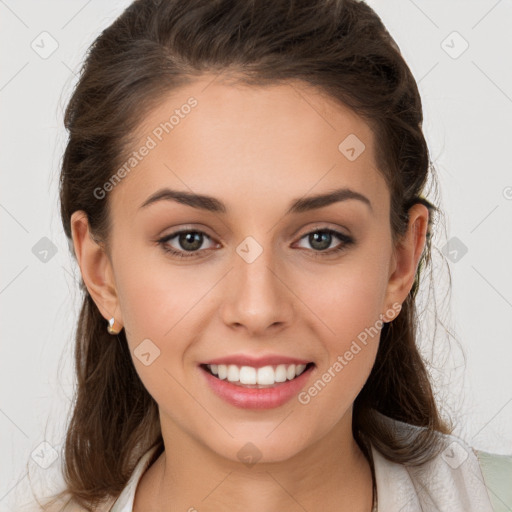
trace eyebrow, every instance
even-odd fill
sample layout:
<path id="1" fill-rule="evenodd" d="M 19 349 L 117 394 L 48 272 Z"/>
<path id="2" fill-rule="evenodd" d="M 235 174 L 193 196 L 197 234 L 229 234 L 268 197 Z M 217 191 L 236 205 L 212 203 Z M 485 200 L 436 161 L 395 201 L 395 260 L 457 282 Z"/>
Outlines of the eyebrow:
<path id="1" fill-rule="evenodd" d="M 215 213 L 227 213 L 227 209 L 224 203 L 214 197 L 210 196 L 163 188 L 151 195 L 140 207 L 140 209 L 145 208 L 154 203 L 162 201 L 172 201 L 199 209 Z M 360 201 L 366 205 L 373 212 L 372 204 L 369 199 L 364 195 L 349 188 L 340 188 L 327 193 L 296 199 L 292 201 L 285 215 L 296 213 L 300 213 L 325 207 L 335 203 L 352 199 Z"/>

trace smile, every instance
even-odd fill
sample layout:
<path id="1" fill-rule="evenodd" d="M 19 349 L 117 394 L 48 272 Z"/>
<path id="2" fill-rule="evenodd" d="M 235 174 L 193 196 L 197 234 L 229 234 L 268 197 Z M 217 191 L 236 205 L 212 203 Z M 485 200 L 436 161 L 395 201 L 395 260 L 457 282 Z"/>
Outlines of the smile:
<path id="1" fill-rule="evenodd" d="M 269 365 L 257 368 L 250 366 L 240 366 L 232 364 L 228 365 L 222 364 L 207 364 L 202 366 L 214 376 L 221 380 L 226 380 L 234 384 L 250 388 L 254 388 L 261 389 L 274 386 L 277 383 L 281 383 L 292 380 L 301 375 L 306 369 L 307 365 L 314 365 L 312 363 L 298 365 L 292 364 L 287 365 L 283 364 L 275 365 Z"/>
<path id="2" fill-rule="evenodd" d="M 207 383 L 209 389 L 226 402 L 238 408 L 251 409 L 268 409 L 278 407 L 288 402 L 300 392 L 306 385 L 316 367 L 315 363 L 311 362 L 304 364 L 286 364 L 268 365 L 257 367 L 244 365 L 226 364 L 200 364 L 199 368 Z"/>

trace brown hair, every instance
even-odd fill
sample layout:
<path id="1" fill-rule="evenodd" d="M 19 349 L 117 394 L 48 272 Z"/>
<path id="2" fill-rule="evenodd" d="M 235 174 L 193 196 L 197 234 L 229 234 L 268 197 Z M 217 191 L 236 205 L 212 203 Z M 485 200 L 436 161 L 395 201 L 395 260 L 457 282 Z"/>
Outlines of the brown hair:
<path id="1" fill-rule="evenodd" d="M 370 441 L 387 459 L 404 464 L 420 464 L 440 453 L 437 432 L 448 434 L 452 431 L 438 413 L 426 366 L 416 344 L 417 317 L 415 300 L 423 270 L 431 264 L 431 227 L 439 209 L 424 198 L 424 189 L 434 170 L 422 129 L 422 106 L 417 85 L 394 40 L 390 36 L 377 14 L 364 2 L 353 0 L 188 0 L 136 0 L 93 42 L 64 116 L 69 136 L 63 159 L 60 186 L 61 214 L 65 233 L 71 241 L 70 217 L 76 210 L 85 210 L 93 235 L 107 246 L 110 231 L 109 200 L 98 199 L 93 191 L 107 182 L 124 160 L 142 118 L 174 88 L 191 82 L 205 72 L 225 73 L 253 86 L 297 80 L 312 85 L 363 117 L 375 134 L 377 163 L 388 184 L 391 197 L 390 223 L 395 242 L 407 228 L 409 207 L 420 201 L 430 210 L 428 239 L 412 288 L 397 318 L 383 327 L 376 360 L 368 380 L 354 402 L 353 435 L 368 457 Z M 106 329 L 106 322 L 81 281 L 83 300 L 76 335 L 75 359 L 77 384 L 76 400 L 66 433 L 64 465 L 65 495 L 88 510 L 120 493 L 142 454 L 158 444 L 157 457 L 163 449 L 157 405 L 143 385 L 133 365 L 124 331 L 114 341 Z M 398 437 L 379 414 L 423 428 L 420 437 Z"/>

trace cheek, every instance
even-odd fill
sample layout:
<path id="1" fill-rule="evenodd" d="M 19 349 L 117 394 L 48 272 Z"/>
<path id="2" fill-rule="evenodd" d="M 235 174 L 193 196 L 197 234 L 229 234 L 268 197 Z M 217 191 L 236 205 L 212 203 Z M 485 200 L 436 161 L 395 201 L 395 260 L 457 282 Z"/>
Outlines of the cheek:
<path id="1" fill-rule="evenodd" d="M 299 287 L 302 291 L 301 297 L 309 307 L 329 329 L 330 334 L 341 343 L 355 336 L 362 330 L 373 325 L 386 308 L 384 303 L 387 285 L 387 266 L 385 257 L 360 252 L 343 259 L 339 264 L 327 267 L 316 273 L 313 280 L 309 275 Z"/>
<path id="2" fill-rule="evenodd" d="M 311 307 L 312 310 L 322 311 L 320 329 L 323 334 L 321 338 L 325 357 L 321 358 L 316 377 L 306 389 L 298 397 L 299 403 L 306 408 L 309 418 L 322 417 L 322 424 L 311 427 L 320 429 L 317 434 L 322 435 L 344 415 L 362 389 L 373 367 L 378 349 L 381 329 L 383 324 L 379 317 L 381 311 L 379 297 L 379 293 L 374 290 L 370 279 L 365 284 L 355 275 L 338 286 L 334 283 L 324 286 L 325 293 L 319 303 Z"/>
<path id="3" fill-rule="evenodd" d="M 211 286 L 210 282 L 194 277 L 191 270 L 173 269 L 165 265 L 139 265 L 133 260 L 117 267 L 119 298 L 129 347 L 135 367 L 145 387 L 158 403 L 169 403 L 171 396 L 174 404 L 190 399 L 176 382 L 183 382 L 185 377 L 182 361 L 190 346 L 194 341 L 194 329 L 197 325 L 197 315 L 201 308 L 200 300 Z"/>
<path id="4" fill-rule="evenodd" d="M 309 407 L 312 414 L 328 415 L 331 421 L 336 421 L 356 397 L 368 378 L 376 356 L 383 324 L 379 316 L 385 311 L 383 300 L 385 296 L 387 269 L 385 255 L 369 254 L 366 258 L 362 252 L 352 258 L 346 258 L 340 265 L 332 266 L 328 270 L 318 274 L 314 282 L 303 283 L 304 301 L 318 317 L 319 336 L 322 341 L 326 357 L 322 359 L 316 379 L 299 402 Z"/>
<path id="5" fill-rule="evenodd" d="M 194 307 L 207 292 L 211 285 L 209 279 L 200 279 L 192 266 L 177 268 L 163 261 L 151 265 L 142 257 L 138 259 L 127 259 L 118 262 L 116 277 L 118 281 L 119 300 L 124 322 L 128 332 L 132 334 L 134 338 L 154 338 L 163 342 L 173 337 L 173 333 L 179 330 L 181 324 L 193 310 Z"/>

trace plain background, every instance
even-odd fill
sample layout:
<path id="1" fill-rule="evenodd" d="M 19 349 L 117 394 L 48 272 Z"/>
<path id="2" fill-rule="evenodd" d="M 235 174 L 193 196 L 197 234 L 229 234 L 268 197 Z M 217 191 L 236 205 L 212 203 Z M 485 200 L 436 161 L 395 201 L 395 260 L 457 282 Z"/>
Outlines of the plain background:
<path id="1" fill-rule="evenodd" d="M 446 215 L 446 235 L 435 242 L 435 254 L 444 254 L 453 279 L 451 305 L 443 309 L 447 326 L 453 330 L 461 348 L 441 331 L 436 335 L 436 353 L 431 350 L 432 325 L 424 327 L 422 350 L 433 359 L 432 373 L 442 410 L 451 415 L 456 427 L 454 433 L 476 448 L 512 455 L 512 271 L 512 169 L 509 157 L 512 137 L 512 34 L 512 3 L 505 1 L 431 0 L 369 0 L 398 44 L 419 85 L 424 107 L 424 130 L 439 178 L 441 205 Z M 57 190 L 59 167 L 66 139 L 62 116 L 80 65 L 92 40 L 121 13 L 130 1 L 0 1 L 0 40 L 1 176 L 0 189 L 1 255 L 0 289 L 2 349 L 0 363 L 0 511 L 10 511 L 14 497 L 27 491 L 27 472 L 54 474 L 60 460 L 44 471 L 35 462 L 34 451 L 61 452 L 66 416 L 73 392 L 73 334 L 78 312 L 78 270 L 71 258 L 60 221 Z M 437 287 L 441 290 L 448 279 L 440 274 Z M 43 262 L 40 250 L 53 246 Z M 52 49 L 52 44 L 58 45 L 50 57 L 39 53 Z"/>

